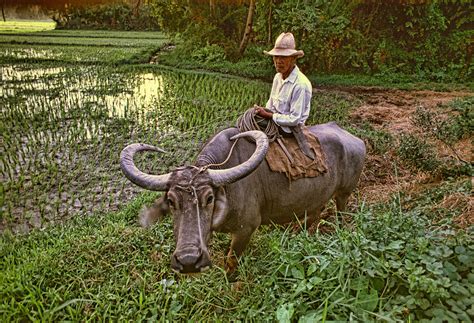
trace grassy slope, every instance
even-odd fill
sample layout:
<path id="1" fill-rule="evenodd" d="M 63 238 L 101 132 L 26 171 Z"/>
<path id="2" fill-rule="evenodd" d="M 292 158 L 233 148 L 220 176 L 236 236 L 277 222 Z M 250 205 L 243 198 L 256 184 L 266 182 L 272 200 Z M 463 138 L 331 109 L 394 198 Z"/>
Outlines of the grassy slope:
<path id="1" fill-rule="evenodd" d="M 471 192 L 470 181 L 460 179 L 449 181 L 432 190 L 413 196 L 401 192 L 385 205 L 361 206 L 353 216 L 352 228 L 341 227 L 337 224 L 329 224 L 334 230 L 328 234 L 300 232 L 263 228 L 254 237 L 241 263 L 236 283 L 229 283 L 222 270 L 222 255 L 229 241 L 227 236 L 215 235 L 212 245 L 212 256 L 217 266 L 209 272 L 195 277 L 177 276 L 169 270 L 169 260 L 173 245 L 171 220 L 167 220 L 149 231 L 142 230 L 136 224 L 135 218 L 141 206 L 151 201 L 156 195 L 147 192 L 117 213 L 101 214 L 75 220 L 24 236 L 3 235 L 0 240 L 0 320 L 65 320 L 104 319 L 216 320 L 279 320 L 285 322 L 291 319 L 312 320 L 354 319 L 363 321 L 381 319 L 433 318 L 469 320 L 474 315 L 473 282 L 474 249 L 472 231 L 458 232 L 450 230 L 454 209 L 435 207 L 452 191 L 467 197 Z"/>
<path id="2" fill-rule="evenodd" d="M 172 252 L 172 225 L 169 218 L 149 231 L 138 228 L 135 218 L 140 206 L 151 201 L 155 195 L 146 193 L 118 213 L 88 217 L 26 236 L 1 236 L 0 260 L 0 317 L 5 321 L 26 319 L 63 320 L 81 320 L 85 318 L 96 320 L 134 320 L 156 318 L 163 320 L 267 319 L 304 318 L 314 320 L 354 318 L 365 321 L 379 318 L 392 319 L 406 319 L 409 312 L 419 318 L 455 318 L 467 321 L 474 312 L 473 288 L 474 284 L 474 248 L 472 232 L 465 233 L 449 230 L 450 218 L 432 219 L 431 202 L 420 201 L 414 209 L 405 208 L 409 201 L 396 196 L 389 205 L 362 207 L 352 217 L 351 229 L 332 223 L 333 232 L 324 234 L 317 232 L 310 235 L 304 229 L 297 232 L 291 230 L 262 228 L 254 237 L 242 261 L 236 283 L 229 283 L 222 269 L 222 256 L 229 238 L 221 235 L 214 236 L 210 254 L 218 265 L 205 274 L 189 277 L 176 275 L 169 270 L 169 258 Z M 433 199 L 440 199 L 452 189 L 469 194 L 468 183 L 462 181 L 445 186 L 443 192 L 431 193 Z"/>

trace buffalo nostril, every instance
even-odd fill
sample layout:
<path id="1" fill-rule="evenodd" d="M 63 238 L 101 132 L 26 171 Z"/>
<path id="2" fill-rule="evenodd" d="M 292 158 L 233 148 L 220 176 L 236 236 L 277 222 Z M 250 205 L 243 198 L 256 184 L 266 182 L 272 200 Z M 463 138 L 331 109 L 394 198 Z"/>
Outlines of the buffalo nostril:
<path id="1" fill-rule="evenodd" d="M 186 250 L 182 250 L 174 255 L 178 263 L 184 266 L 190 266 L 194 265 L 201 259 L 202 255 L 202 253 L 200 249 L 190 249 Z"/>

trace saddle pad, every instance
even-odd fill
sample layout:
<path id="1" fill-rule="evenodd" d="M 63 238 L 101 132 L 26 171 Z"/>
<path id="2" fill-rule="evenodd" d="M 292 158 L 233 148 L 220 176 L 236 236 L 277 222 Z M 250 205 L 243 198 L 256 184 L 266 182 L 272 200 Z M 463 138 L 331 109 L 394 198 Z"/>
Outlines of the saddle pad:
<path id="1" fill-rule="evenodd" d="M 286 138 L 281 138 L 281 140 L 292 157 L 294 161 L 293 165 L 277 141 L 272 142 L 266 155 L 266 160 L 269 166 L 272 171 L 284 173 L 290 181 L 305 177 L 316 177 L 326 172 L 327 168 L 324 153 L 321 148 L 318 138 L 314 135 L 305 127 L 303 130 L 308 144 L 313 151 L 316 157 L 313 161 L 303 153 L 294 137 Z"/>

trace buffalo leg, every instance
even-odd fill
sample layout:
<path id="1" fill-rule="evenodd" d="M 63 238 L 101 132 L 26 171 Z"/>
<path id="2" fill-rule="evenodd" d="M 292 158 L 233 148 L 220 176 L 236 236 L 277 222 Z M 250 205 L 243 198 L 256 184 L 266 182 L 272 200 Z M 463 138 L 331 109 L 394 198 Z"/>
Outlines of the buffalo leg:
<path id="1" fill-rule="evenodd" d="M 236 269 L 238 265 L 238 257 L 242 254 L 246 247 L 255 229 L 253 228 L 247 228 L 249 229 L 239 231 L 235 233 L 232 233 L 232 238 L 230 248 L 227 255 L 225 265 L 225 269 L 228 274 L 233 273 Z"/>
<path id="2" fill-rule="evenodd" d="M 344 218 L 342 214 L 342 212 L 344 212 L 346 211 L 347 203 L 349 197 L 351 193 L 350 192 L 348 193 L 342 193 L 335 196 L 336 208 L 336 214 L 337 218 L 342 222 L 340 223 L 344 223 Z"/>

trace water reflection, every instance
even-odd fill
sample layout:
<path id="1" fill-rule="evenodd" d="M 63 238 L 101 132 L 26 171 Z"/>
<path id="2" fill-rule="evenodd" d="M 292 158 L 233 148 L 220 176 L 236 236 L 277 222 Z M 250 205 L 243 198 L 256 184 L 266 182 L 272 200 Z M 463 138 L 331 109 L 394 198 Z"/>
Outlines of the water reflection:
<path id="1" fill-rule="evenodd" d="M 92 66 L 49 68 L 32 68 L 30 64 L 0 67 L 1 82 L 0 91 L 0 127 L 5 126 L 0 138 L 0 179 L 5 186 L 0 201 L 5 201 L 0 210 L 8 216 L 0 219 L 0 229 L 15 222 L 39 226 L 54 220 L 67 218 L 81 212 L 92 213 L 99 210 L 111 211 L 124 204 L 142 191 L 124 178 L 120 171 L 118 157 L 122 148 L 132 142 L 144 142 L 161 146 L 168 154 L 140 154 L 135 160 L 145 172 L 155 174 L 190 161 L 197 152 L 201 142 L 230 120 L 235 120 L 240 109 L 247 107 L 254 102 L 260 102 L 267 91 L 262 91 L 261 86 L 237 80 L 222 80 L 215 77 L 169 71 L 121 72 L 111 68 Z"/>
<path id="2" fill-rule="evenodd" d="M 147 73 L 136 76 L 136 85 L 129 91 L 121 93 L 117 95 L 106 95 L 104 98 L 106 107 L 107 105 L 110 117 L 125 117 L 128 112 L 138 107 L 147 108 L 152 108 L 153 103 L 160 100 L 163 96 L 164 92 L 164 83 L 162 75 L 150 73 Z"/>

